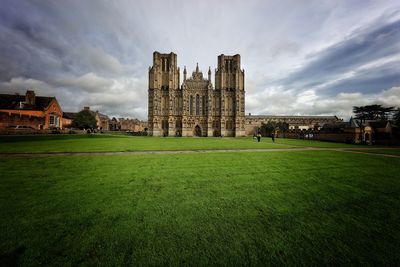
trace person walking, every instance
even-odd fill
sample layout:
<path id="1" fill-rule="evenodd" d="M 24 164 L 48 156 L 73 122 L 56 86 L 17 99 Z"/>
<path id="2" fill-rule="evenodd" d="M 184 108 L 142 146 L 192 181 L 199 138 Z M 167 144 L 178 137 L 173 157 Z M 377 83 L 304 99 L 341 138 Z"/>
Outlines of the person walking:
<path id="1" fill-rule="evenodd" d="M 257 135 L 257 141 L 260 142 L 261 140 L 261 135 L 259 132 Z"/>
<path id="2" fill-rule="evenodd" d="M 271 134 L 272 140 L 273 144 L 275 141 L 275 134 L 273 133 Z"/>

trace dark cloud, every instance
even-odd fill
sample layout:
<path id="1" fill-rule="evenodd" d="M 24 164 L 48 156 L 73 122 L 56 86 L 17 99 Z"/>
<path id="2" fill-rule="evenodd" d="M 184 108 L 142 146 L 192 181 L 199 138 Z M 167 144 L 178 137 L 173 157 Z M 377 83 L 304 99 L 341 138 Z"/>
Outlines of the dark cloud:
<path id="1" fill-rule="evenodd" d="M 394 86 L 400 85 L 400 61 L 396 61 L 385 64 L 381 66 L 373 67 L 365 70 L 357 71 L 352 77 L 341 80 L 331 85 L 324 88 L 322 95 L 326 97 L 329 97 L 338 93 L 343 92 L 362 92 L 368 94 L 374 93 L 383 89 L 390 88 Z"/>
<path id="2" fill-rule="evenodd" d="M 387 16 L 385 21 L 381 18 L 365 28 L 359 29 L 342 41 L 327 48 L 311 56 L 308 63 L 297 71 L 291 74 L 286 78 L 277 82 L 291 88 L 296 88 L 300 89 L 314 87 L 336 79 L 350 71 L 355 70 L 363 65 L 385 57 L 396 56 L 400 55 L 400 20 L 398 19 L 391 21 L 391 16 Z M 399 79 L 395 77 L 395 72 L 400 73 L 399 64 L 392 64 L 389 69 L 387 68 L 383 71 L 379 69 L 367 71 L 374 77 L 367 75 L 360 75 L 354 79 L 348 80 L 348 84 L 343 82 L 334 87 L 333 93 L 337 93 L 338 85 L 343 86 L 341 90 L 363 90 L 362 85 L 368 86 L 367 91 L 380 90 L 393 86 L 399 83 Z"/>
<path id="3" fill-rule="evenodd" d="M 351 110 L 347 96 L 380 96 L 382 104 L 385 98 L 395 99 L 393 90 L 385 96 L 382 91 L 399 85 L 399 35 L 400 23 L 396 1 L 332 2 L 328 1 L 310 0 L 305 5 L 302 1 L 286 0 L 275 2 L 258 0 L 250 1 L 223 0 L 185 1 L 175 0 L 161 1 L 149 0 L 91 1 L 3 0 L 0 6 L 0 92 L 24 92 L 27 88 L 34 88 L 39 94 L 56 96 L 66 111 L 74 111 L 88 105 L 112 116 L 130 116 L 145 119 L 147 115 L 147 71 L 152 62 L 152 51 L 177 52 L 179 67 L 187 66 L 190 73 L 198 61 L 201 69 L 215 68 L 218 54 L 242 54 L 242 67 L 246 70 L 247 112 L 287 114 L 329 112 L 323 107 L 330 107 L 333 112 L 343 113 L 346 107 Z M 342 93 L 352 93 L 345 96 L 339 109 L 334 109 L 335 101 L 322 107 L 315 101 L 321 101 L 323 96 L 341 100 Z M 391 15 L 385 12 L 392 9 Z"/>

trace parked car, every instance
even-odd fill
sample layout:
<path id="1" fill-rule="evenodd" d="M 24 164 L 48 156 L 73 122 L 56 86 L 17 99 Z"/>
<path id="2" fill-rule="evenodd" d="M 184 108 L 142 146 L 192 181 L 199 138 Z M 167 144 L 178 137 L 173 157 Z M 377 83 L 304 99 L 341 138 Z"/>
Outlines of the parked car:
<path id="1" fill-rule="evenodd" d="M 37 130 L 34 128 L 30 126 L 22 125 L 11 125 L 7 127 L 7 133 L 10 134 L 15 134 L 32 133 L 37 133 Z"/>
<path id="2" fill-rule="evenodd" d="M 30 126 L 21 125 L 18 125 L 14 126 L 9 126 L 8 128 L 14 129 L 17 130 L 25 130 L 29 129 L 31 130 L 35 130 L 34 128 Z"/>

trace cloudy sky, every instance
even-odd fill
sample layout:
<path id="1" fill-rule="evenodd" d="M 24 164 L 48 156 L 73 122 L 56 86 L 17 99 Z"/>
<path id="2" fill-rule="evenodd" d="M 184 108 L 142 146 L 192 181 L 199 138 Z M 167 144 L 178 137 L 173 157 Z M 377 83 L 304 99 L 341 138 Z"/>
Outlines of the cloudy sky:
<path id="1" fill-rule="evenodd" d="M 259 114 L 304 115 L 337 115 L 347 119 L 351 114 L 352 106 L 379 103 L 385 105 L 400 106 L 400 5 L 398 1 L 373 0 L 344 1 L 300 0 L 289 1 L 225 0 L 180 1 L 154 0 L 104 1 L 95 0 L 41 1 L 2 0 L 0 7 L 0 93 L 24 93 L 29 88 L 34 88 L 38 95 L 56 96 L 64 111 L 78 111 L 85 105 L 111 116 L 147 118 L 148 67 L 152 64 L 152 52 L 157 51 L 166 53 L 177 52 L 179 67 L 187 66 L 189 73 L 195 68 L 197 62 L 203 71 L 216 67 L 218 54 L 240 54 L 246 75 L 246 113 Z"/>

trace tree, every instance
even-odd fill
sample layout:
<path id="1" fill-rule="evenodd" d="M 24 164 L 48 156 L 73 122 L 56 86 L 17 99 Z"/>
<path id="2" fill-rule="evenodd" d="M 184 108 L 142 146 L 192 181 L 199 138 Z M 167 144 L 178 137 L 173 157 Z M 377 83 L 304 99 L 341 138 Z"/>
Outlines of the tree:
<path id="1" fill-rule="evenodd" d="M 72 125 L 74 127 L 81 129 L 92 129 L 96 128 L 97 123 L 96 120 L 95 115 L 94 117 L 93 113 L 88 110 L 83 110 L 79 112 L 73 120 Z"/>
<path id="2" fill-rule="evenodd" d="M 289 127 L 287 123 L 285 122 L 281 122 L 269 121 L 266 123 L 262 123 L 260 130 L 261 130 L 261 134 L 264 136 L 269 136 L 277 131 L 281 132 L 285 132 L 287 131 Z"/>
<path id="3" fill-rule="evenodd" d="M 375 105 L 359 106 L 361 107 L 354 106 L 353 109 L 353 113 L 355 114 L 355 118 L 357 121 L 360 127 L 361 132 L 360 133 L 360 140 L 365 141 L 364 138 L 365 126 L 364 124 L 366 120 L 384 120 L 388 119 L 388 117 L 392 115 L 394 111 L 394 107 L 384 107 L 381 105 L 373 104 Z"/>
<path id="4" fill-rule="evenodd" d="M 395 125 L 400 126 L 400 108 L 396 108 L 398 109 L 396 110 L 393 117 Z"/>
<path id="5" fill-rule="evenodd" d="M 381 105 L 373 104 L 375 105 L 358 106 L 360 107 L 354 106 L 353 108 L 353 112 L 355 115 L 355 119 L 357 119 L 362 123 L 363 123 L 367 120 L 383 120 L 388 119 L 388 118 L 394 111 L 394 107 L 384 107 Z"/>

